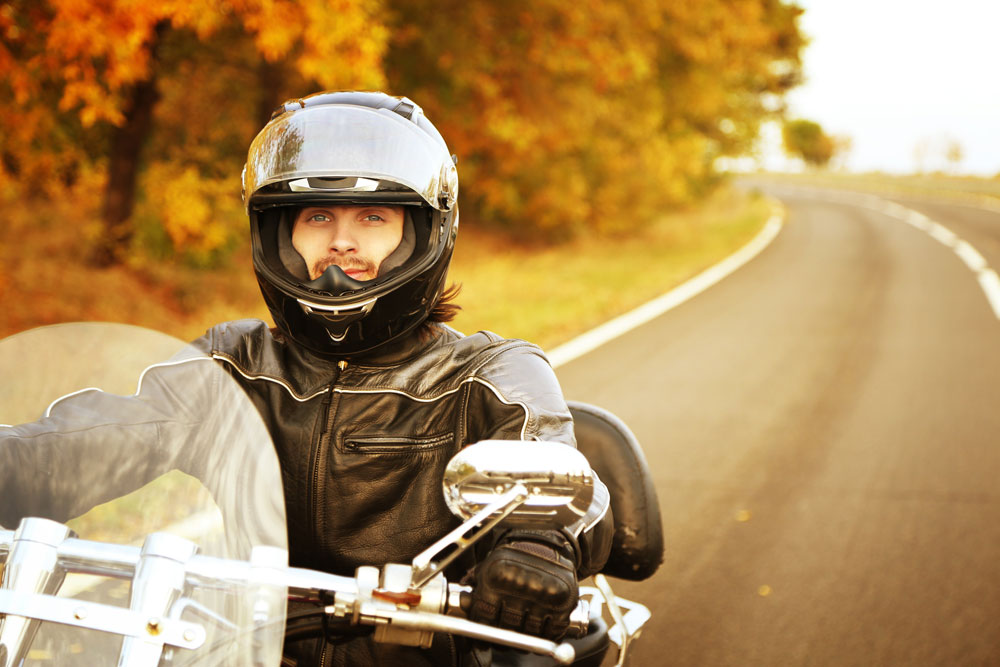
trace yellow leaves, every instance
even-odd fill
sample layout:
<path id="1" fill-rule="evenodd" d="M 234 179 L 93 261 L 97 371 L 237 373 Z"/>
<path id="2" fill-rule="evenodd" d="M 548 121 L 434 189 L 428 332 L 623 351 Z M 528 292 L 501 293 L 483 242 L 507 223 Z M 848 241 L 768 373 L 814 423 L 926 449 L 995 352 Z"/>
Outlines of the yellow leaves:
<path id="1" fill-rule="evenodd" d="M 296 61 L 297 68 L 303 75 L 319 82 L 323 88 L 350 88 L 373 89 L 382 88 L 386 83 L 381 64 L 388 39 L 388 30 L 381 19 L 381 3 L 374 0 L 332 0 L 325 3 L 303 2 L 304 26 L 300 53 Z"/>
<path id="2" fill-rule="evenodd" d="M 464 194 L 480 207 L 479 214 L 514 228 L 548 229 L 557 235 L 583 229 L 617 230 L 658 215 L 665 207 L 685 203 L 703 192 L 714 156 L 746 146 L 765 110 L 760 99 L 762 90 L 784 90 L 769 73 L 773 62 L 797 58 L 795 10 L 772 0 L 635 0 L 628 4 L 581 0 L 571 3 L 554 0 L 496 2 L 469 0 L 440 12 L 431 0 L 395 2 L 402 31 L 388 58 L 391 74 L 406 84 L 403 89 L 424 106 L 462 158 Z M 449 103 L 437 103 L 442 90 Z M 722 118 L 731 121 L 719 130 Z"/>
<path id="3" fill-rule="evenodd" d="M 155 26 L 164 19 L 164 5 L 152 2 L 123 2 L 109 3 L 102 0 L 49 0 L 52 11 L 51 23 L 39 27 L 38 35 L 44 38 L 45 50 L 36 57 L 44 75 L 63 81 L 63 93 L 58 106 L 61 110 L 79 109 L 81 122 L 87 127 L 99 121 L 121 124 L 124 120 L 120 91 L 127 86 L 150 77 L 150 44 L 154 39 Z"/>
<path id="4" fill-rule="evenodd" d="M 175 251 L 201 258 L 206 258 L 224 247 L 245 224 L 239 200 L 234 191 L 234 180 L 230 178 L 209 178 L 202 176 L 194 166 L 182 167 L 169 163 L 156 163 L 150 167 L 144 179 L 147 198 L 148 215 L 158 216 Z"/>
<path id="5" fill-rule="evenodd" d="M 380 4 L 374 0 L 157 0 L 44 0 L 49 12 L 16 10 L 5 4 L 0 15 L 0 35 L 23 32 L 22 23 L 29 23 L 33 40 L 43 40 L 44 47 L 16 66 L 7 47 L 0 45 L 0 68 L 11 62 L 11 87 L 20 101 L 31 95 L 31 82 L 44 77 L 58 82 L 62 95 L 59 101 L 60 110 L 77 110 L 85 127 L 103 121 L 121 125 L 128 110 L 123 108 L 127 86 L 153 77 L 155 43 L 169 30 L 191 30 L 201 42 L 208 42 L 226 25 L 249 34 L 258 53 L 271 63 L 288 58 L 302 75 L 325 86 L 378 87 L 385 84 L 380 62 L 389 32 L 380 20 Z"/>
<path id="6" fill-rule="evenodd" d="M 305 16 L 300 3 L 283 0 L 262 0 L 264 1 L 234 3 L 236 11 L 242 19 L 244 27 L 253 35 L 257 50 L 268 60 L 273 62 L 285 56 L 302 34 Z"/>
<path id="7" fill-rule="evenodd" d="M 177 248 L 207 254 L 225 246 L 239 219 L 236 178 L 246 145 L 268 112 L 281 99 L 323 89 L 380 89 L 409 96 L 422 106 L 461 159 L 464 213 L 519 229 L 542 229 L 557 237 L 588 229 L 616 231 L 655 217 L 666 207 L 691 201 L 710 180 L 713 157 L 745 146 L 764 114 L 761 92 L 782 93 L 795 78 L 802 39 L 795 25 L 798 10 L 777 0 L 632 0 L 628 3 L 588 0 L 182 0 L 39 0 L 0 6 L 0 150 L 24 152 L 21 174 L 43 175 L 42 167 L 70 174 L 80 165 L 102 168 L 101 151 L 106 151 L 100 123 L 123 124 L 130 112 L 126 102 L 131 85 L 155 76 L 159 97 L 146 156 L 155 160 L 144 179 L 146 215 L 163 221 L 162 234 Z"/>

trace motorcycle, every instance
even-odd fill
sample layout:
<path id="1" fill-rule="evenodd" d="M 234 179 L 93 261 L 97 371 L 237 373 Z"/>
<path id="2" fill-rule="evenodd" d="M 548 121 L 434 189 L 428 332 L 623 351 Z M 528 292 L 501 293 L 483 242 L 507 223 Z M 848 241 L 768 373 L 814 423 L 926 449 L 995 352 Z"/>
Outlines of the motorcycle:
<path id="1" fill-rule="evenodd" d="M 445 503 L 462 523 L 407 563 L 361 566 L 352 577 L 288 566 L 280 467 L 267 431 L 250 399 L 214 360 L 165 335 L 130 326 L 92 323 L 44 327 L 0 342 L 0 439 L 0 667 L 39 665 L 246 665 L 277 667 L 285 641 L 372 629 L 374 641 L 426 648 L 439 632 L 515 649 L 494 664 L 600 665 L 611 642 L 618 646 L 617 665 L 625 664 L 629 647 L 651 615 L 644 605 L 615 596 L 603 573 L 582 587 L 567 641 L 556 642 L 468 620 L 463 610 L 471 588 L 445 578 L 446 568 L 497 526 L 582 528 L 614 506 L 615 540 L 606 573 L 635 580 L 649 577 L 663 559 L 658 508 L 639 445 L 614 417 L 589 405 L 572 404 L 579 427 L 594 435 L 580 439 L 581 450 L 557 443 L 487 441 L 465 447 L 449 462 L 442 484 Z M 286 618 L 288 601 L 313 603 Z"/>

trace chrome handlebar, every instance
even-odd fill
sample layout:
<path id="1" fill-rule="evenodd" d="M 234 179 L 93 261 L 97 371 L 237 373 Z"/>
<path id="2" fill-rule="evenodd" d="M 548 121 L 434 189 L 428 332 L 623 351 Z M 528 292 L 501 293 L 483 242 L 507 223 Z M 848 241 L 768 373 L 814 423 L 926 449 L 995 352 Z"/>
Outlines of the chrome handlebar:
<path id="1" fill-rule="evenodd" d="M 212 588 L 243 587 L 253 592 L 254 624 L 265 624 L 283 616 L 286 598 L 334 600 L 323 609 L 331 617 L 354 624 L 375 626 L 375 641 L 429 648 L 434 633 L 444 632 L 500 644 L 553 658 L 559 664 L 568 665 L 575 659 L 572 646 L 463 619 L 460 598 L 472 588 L 447 582 L 441 573 L 426 579 L 422 585 L 413 586 L 413 564 L 358 568 L 355 578 L 287 566 L 287 551 L 273 547 L 254 547 L 249 562 L 198 555 L 195 543 L 167 533 L 152 533 L 141 548 L 78 539 L 66 526 L 46 519 L 24 519 L 16 531 L 0 530 L 0 562 L 6 562 L 0 587 L 0 667 L 14 667 L 26 656 L 41 620 L 120 634 L 124 640 L 119 665 L 138 667 L 157 665 L 165 647 L 197 650 L 205 641 L 205 630 L 197 623 L 180 620 L 177 610 L 184 605 L 185 590 L 204 587 Z M 128 608 L 55 596 L 68 572 L 131 580 L 131 600 Z M 571 618 L 571 634 L 584 635 L 591 615 L 589 602 L 582 597 Z M 610 608 L 617 609 L 614 598 L 601 591 Z M 623 647 L 631 633 L 625 624 Z"/>

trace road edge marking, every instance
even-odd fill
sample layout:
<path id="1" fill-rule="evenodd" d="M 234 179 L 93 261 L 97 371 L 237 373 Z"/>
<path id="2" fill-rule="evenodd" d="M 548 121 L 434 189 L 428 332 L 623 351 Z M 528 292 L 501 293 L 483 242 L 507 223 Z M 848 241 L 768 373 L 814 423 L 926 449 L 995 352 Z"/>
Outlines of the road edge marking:
<path id="1" fill-rule="evenodd" d="M 907 224 L 923 232 L 942 245 L 950 249 L 975 276 L 995 316 L 1000 320 L 1000 277 L 980 252 L 972 245 L 946 226 L 924 214 L 894 201 L 884 198 L 891 195 L 881 196 L 869 193 L 833 190 L 816 187 L 788 186 L 784 190 L 791 190 L 811 195 L 819 200 L 856 206 L 877 212 Z M 980 205 L 975 208 L 1000 213 L 1000 207 L 988 207 Z M 958 201 L 957 205 L 968 205 Z M 950 202 L 938 202 L 946 204 Z"/>
<path id="2" fill-rule="evenodd" d="M 866 196 L 860 206 L 882 213 L 923 231 L 933 239 L 951 250 L 975 276 L 995 316 L 1000 320 L 1000 278 L 982 254 L 970 243 L 946 226 L 924 214 L 901 204 L 876 196 Z"/>
<path id="3" fill-rule="evenodd" d="M 738 250 L 721 261 L 658 297 L 604 323 L 546 352 L 548 358 L 553 368 L 557 368 L 586 354 L 606 343 L 650 321 L 696 296 L 732 273 L 755 257 L 772 242 L 782 228 L 786 214 L 785 206 L 774 202 L 771 215 L 754 238 Z"/>
<path id="4" fill-rule="evenodd" d="M 1000 279 L 980 252 L 969 242 L 937 221 L 914 209 L 883 199 L 878 205 L 868 207 L 892 217 L 920 230 L 942 245 L 951 250 L 974 275 L 996 317 L 1000 321 Z"/>

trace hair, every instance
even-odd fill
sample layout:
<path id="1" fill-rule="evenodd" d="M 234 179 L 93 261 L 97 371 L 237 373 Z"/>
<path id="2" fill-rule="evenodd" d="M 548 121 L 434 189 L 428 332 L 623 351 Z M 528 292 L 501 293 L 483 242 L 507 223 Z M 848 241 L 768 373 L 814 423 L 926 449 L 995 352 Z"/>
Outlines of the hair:
<path id="1" fill-rule="evenodd" d="M 453 320 L 461 309 L 461 306 L 454 302 L 461 290 L 462 285 L 453 283 L 446 288 L 432 308 L 428 317 L 424 322 L 431 323 L 446 323 Z"/>

